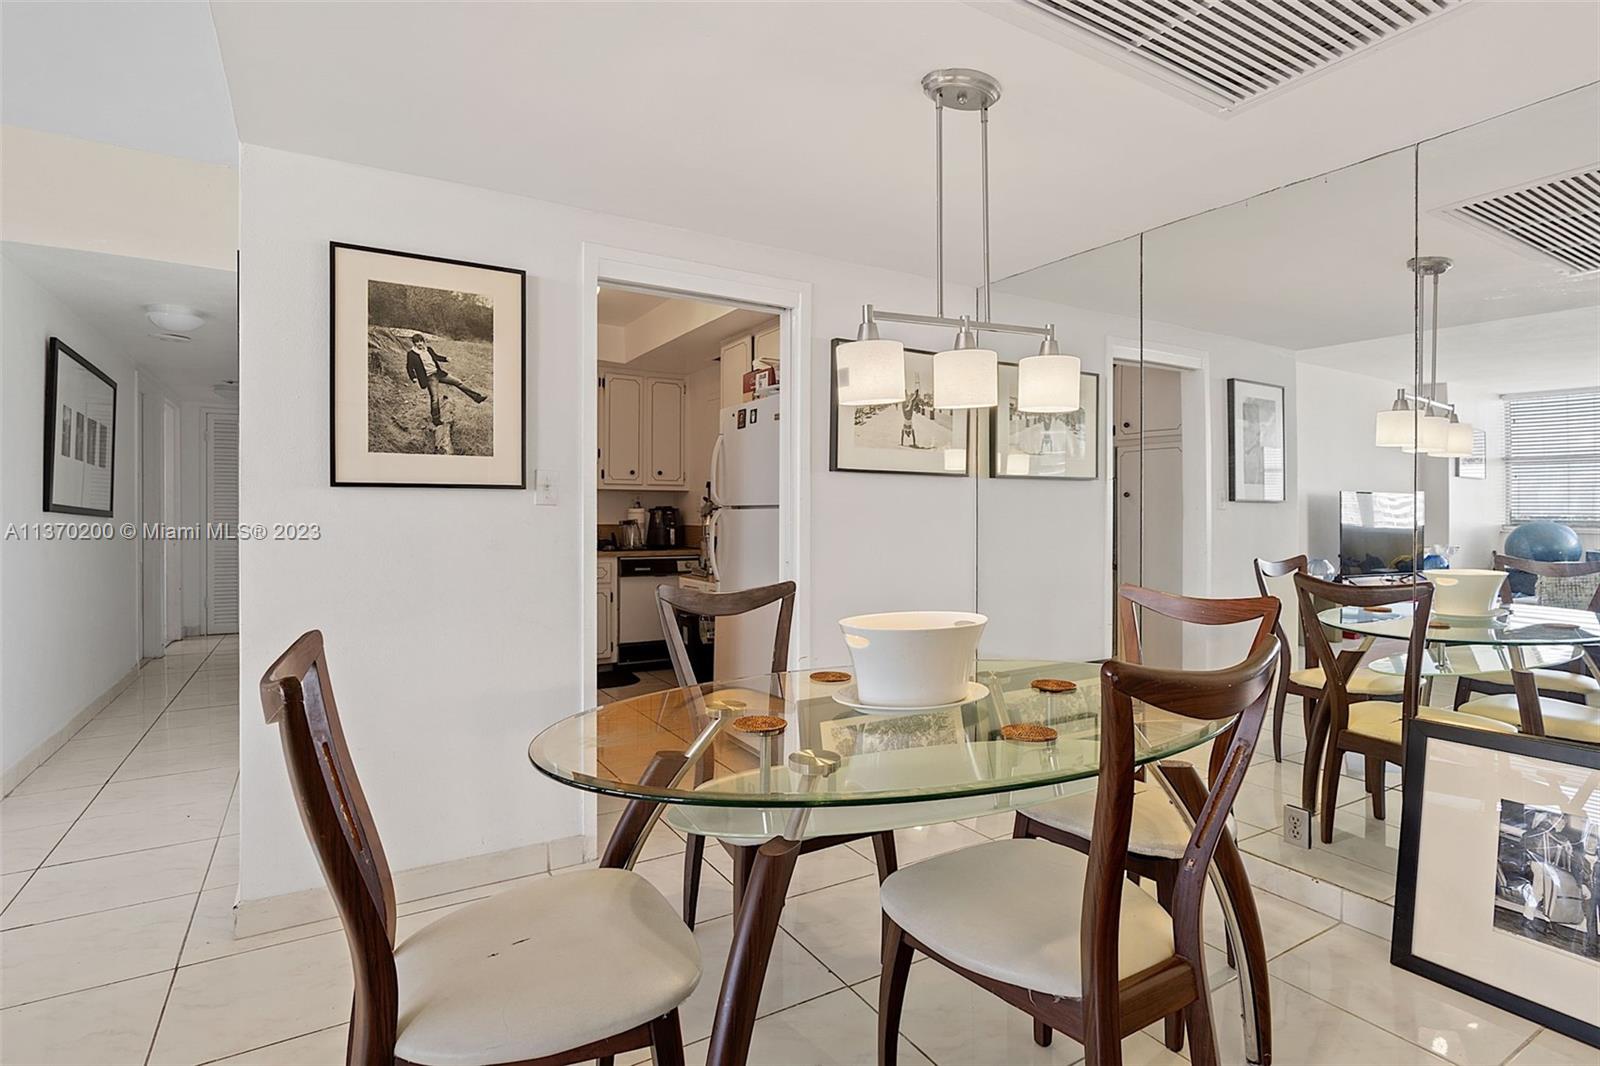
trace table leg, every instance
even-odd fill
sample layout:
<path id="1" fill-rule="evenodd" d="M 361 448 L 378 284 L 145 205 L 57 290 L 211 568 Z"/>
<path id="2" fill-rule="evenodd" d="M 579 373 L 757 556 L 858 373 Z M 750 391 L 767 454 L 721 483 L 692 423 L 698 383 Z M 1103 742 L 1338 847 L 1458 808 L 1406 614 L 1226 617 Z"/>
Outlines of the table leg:
<path id="1" fill-rule="evenodd" d="M 1509 646 L 1513 684 L 1517 699 L 1521 721 L 1520 728 L 1523 733 L 1536 736 L 1544 736 L 1545 732 L 1536 680 L 1534 676 L 1527 668 L 1522 648 L 1514 644 Z"/>
<path id="2" fill-rule="evenodd" d="M 1213 860 L 1207 872 L 1223 914 L 1229 944 L 1239 965 L 1237 975 L 1240 985 L 1245 1058 L 1253 1066 L 1271 1066 L 1271 1023 L 1266 951 L 1260 921 L 1242 859 L 1229 831 L 1223 830 Z M 1165 769 L 1158 763 L 1151 763 L 1153 775 L 1168 794 L 1192 832 L 1195 812 L 1203 805 L 1206 790 L 1193 768 L 1181 763 Z"/>

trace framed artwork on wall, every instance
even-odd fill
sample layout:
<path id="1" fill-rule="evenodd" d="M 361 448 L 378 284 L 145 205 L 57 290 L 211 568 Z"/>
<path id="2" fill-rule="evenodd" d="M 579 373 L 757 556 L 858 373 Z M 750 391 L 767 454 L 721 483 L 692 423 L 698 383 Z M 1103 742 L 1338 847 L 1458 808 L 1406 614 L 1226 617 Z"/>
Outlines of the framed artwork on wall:
<path id="1" fill-rule="evenodd" d="M 525 394 L 526 274 L 521 270 L 332 242 L 330 246 L 331 479 L 332 485 L 498 488 L 525 488 Z"/>
<path id="2" fill-rule="evenodd" d="M 1067 480 L 1091 480 L 1099 477 L 1101 424 L 1099 408 L 1099 374 L 1083 371 L 1080 376 L 1080 408 L 1070 413 L 1030 414 L 1017 411 L 1018 371 L 1016 364 L 999 364 L 999 403 L 990 416 L 990 476 L 997 478 Z"/>
<path id="3" fill-rule="evenodd" d="M 1229 500 L 1241 502 L 1284 502 L 1286 489 L 1286 471 L 1284 390 L 1282 386 L 1230 377 L 1227 383 L 1228 425 Z"/>
<path id="4" fill-rule="evenodd" d="M 1481 480 L 1486 479 L 1486 433 L 1482 430 L 1474 430 L 1473 434 L 1472 455 L 1455 460 L 1455 475 L 1461 478 Z"/>
<path id="5" fill-rule="evenodd" d="M 1600 747 L 1544 737 L 1490 732 L 1417 719 L 1407 737 L 1402 826 L 1391 958 L 1392 964 L 1600 1048 L 1600 910 Z"/>
<path id="6" fill-rule="evenodd" d="M 45 511 L 104 517 L 113 516 L 117 382 L 54 336 L 48 342 L 46 355 L 43 490 Z"/>
<path id="7" fill-rule="evenodd" d="M 891 473 L 962 477 L 971 475 L 969 444 L 969 411 L 933 408 L 933 353 L 906 349 L 906 399 L 902 403 L 854 407 L 838 405 L 837 348 L 844 340 L 835 338 L 831 347 L 830 402 L 830 471 Z"/>

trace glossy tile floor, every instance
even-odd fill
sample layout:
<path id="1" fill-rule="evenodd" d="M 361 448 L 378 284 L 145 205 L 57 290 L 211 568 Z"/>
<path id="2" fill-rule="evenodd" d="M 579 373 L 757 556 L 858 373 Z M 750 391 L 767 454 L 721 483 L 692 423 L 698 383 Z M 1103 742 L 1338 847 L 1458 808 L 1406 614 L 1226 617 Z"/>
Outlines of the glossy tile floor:
<path id="1" fill-rule="evenodd" d="M 238 940 L 231 935 L 237 864 L 237 648 L 226 638 L 181 641 L 0 804 L 4 907 L 0 922 L 0 1062 L 7 1064 L 245 1063 L 282 1066 L 342 1062 L 351 980 L 345 942 L 334 921 Z M 1351 885 L 1332 882 L 1333 903 L 1272 864 L 1281 787 L 1297 790 L 1299 765 L 1262 756 L 1251 769 L 1237 818 L 1266 925 L 1278 1063 L 1371 1066 L 1394 1063 L 1597 1064 L 1600 1053 L 1387 965 L 1387 941 L 1337 918 L 1340 891 L 1369 886 L 1378 905 L 1393 890 L 1352 779 L 1340 813 L 1349 843 L 1309 853 Z M 808 855 L 800 862 L 764 993 L 751 1062 L 774 1066 L 873 1062 L 879 917 L 870 845 Z M 935 965 L 920 960 L 913 968 L 904 1023 L 902 1062 L 946 1066 L 1079 1062 L 1081 1048 L 1059 1035 L 1050 1050 L 1035 1047 L 1026 1018 Z M 697 931 L 707 976 L 682 1013 L 690 1063 L 702 1061 L 731 922 L 732 896 L 725 855 L 708 847 Z M 1009 834 L 1009 818 L 905 830 L 898 835 L 902 863 Z M 663 826 L 651 837 L 638 870 L 677 902 L 683 840 Z M 1218 950 L 1208 960 L 1226 1060 L 1241 1061 L 1237 987 Z M 402 937 L 501 884 L 408 902 L 400 907 Z M 1146 1033 L 1126 1042 L 1129 1064 L 1183 1063 Z M 645 674 L 635 686 L 602 694 L 607 700 L 668 686 L 670 676 Z M 1383 916 L 1346 908 L 1369 928 L 1385 928 Z M 618 808 L 601 806 L 600 832 L 607 832 Z M 1220 919 L 1213 913 L 1207 938 L 1220 947 Z"/>

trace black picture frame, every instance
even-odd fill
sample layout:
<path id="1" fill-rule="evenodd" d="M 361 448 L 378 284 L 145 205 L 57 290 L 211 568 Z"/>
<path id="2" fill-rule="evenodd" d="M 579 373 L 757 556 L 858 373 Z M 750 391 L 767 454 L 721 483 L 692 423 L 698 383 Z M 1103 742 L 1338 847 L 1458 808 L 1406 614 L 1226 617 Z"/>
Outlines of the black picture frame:
<path id="1" fill-rule="evenodd" d="M 1239 378 L 1228 378 L 1226 392 L 1228 437 L 1228 489 L 1230 502 L 1253 503 L 1283 503 L 1287 497 L 1287 426 L 1286 391 L 1284 385 Z M 1237 387 L 1243 385 L 1277 392 L 1279 413 L 1278 424 L 1280 437 L 1278 444 L 1283 457 L 1283 477 L 1279 485 L 1279 494 L 1275 497 L 1240 497 L 1237 473 L 1237 462 L 1242 444 L 1240 436 L 1242 429 L 1236 418 Z"/>
<path id="2" fill-rule="evenodd" d="M 958 412 L 967 419 L 965 465 L 961 471 L 934 470 L 903 470 L 841 465 L 839 450 L 839 412 L 837 375 L 838 369 L 837 352 L 839 345 L 850 342 L 847 338 L 834 338 L 830 345 L 829 406 L 830 413 L 829 432 L 829 472 L 835 472 L 930 477 L 966 478 L 973 477 L 973 422 L 970 411 Z M 905 353 L 930 357 L 935 353 L 906 347 Z"/>
<path id="3" fill-rule="evenodd" d="M 336 487 L 485 489 L 527 489 L 527 341 L 528 313 L 527 273 L 521 269 L 339 241 L 329 241 L 328 280 L 329 362 L 329 485 Z M 371 480 L 352 477 L 341 478 L 339 470 L 339 395 L 338 380 L 339 360 L 338 341 L 340 322 L 337 307 L 338 261 L 341 250 L 505 274 L 515 276 L 518 294 L 518 336 L 516 342 L 517 396 L 514 408 L 518 419 L 517 446 L 517 476 L 515 481 L 454 483 L 437 481 Z"/>
<path id="4" fill-rule="evenodd" d="M 1099 372 L 1080 371 L 1080 393 L 1094 396 L 1094 421 L 1090 428 L 1089 438 L 1093 443 L 1095 457 L 1094 472 L 1090 474 L 1036 475 L 1011 475 L 1000 470 L 1000 457 L 997 450 L 999 420 L 1006 400 L 1003 388 L 999 404 L 990 412 L 988 441 L 989 463 L 989 477 L 996 480 L 1073 481 L 1098 481 L 1104 468 L 1102 463 L 1104 422 Z M 1000 363 L 1001 367 L 1017 368 L 1015 363 Z M 1084 385 L 1081 379 L 1092 379 L 1092 383 Z"/>
<path id="5" fill-rule="evenodd" d="M 1431 741 L 1444 741 L 1600 772 L 1600 746 L 1524 734 L 1481 730 L 1417 718 L 1407 728 L 1400 848 L 1390 956 L 1393 965 L 1600 1049 L 1600 1027 L 1575 1018 L 1528 997 L 1432 962 L 1416 953 L 1413 934 L 1417 910 L 1417 885 L 1428 747 Z"/>
<path id="6" fill-rule="evenodd" d="M 44 511 L 108 518 L 113 517 L 115 507 L 116 439 L 118 388 L 116 381 L 57 337 L 51 336 L 47 342 L 44 400 L 43 471 L 42 491 Z M 96 460 L 93 465 L 107 469 L 106 508 L 84 506 L 80 503 L 56 499 L 57 451 L 62 443 L 58 419 L 61 411 L 60 375 L 64 359 L 76 365 L 109 389 L 111 416 L 103 462 L 99 462 L 98 441 L 86 451 L 86 458 L 78 458 L 75 444 L 71 461 L 86 466 L 90 460 Z M 82 417 L 84 412 L 73 410 L 73 416 Z M 76 437 L 76 427 L 71 430 Z"/>

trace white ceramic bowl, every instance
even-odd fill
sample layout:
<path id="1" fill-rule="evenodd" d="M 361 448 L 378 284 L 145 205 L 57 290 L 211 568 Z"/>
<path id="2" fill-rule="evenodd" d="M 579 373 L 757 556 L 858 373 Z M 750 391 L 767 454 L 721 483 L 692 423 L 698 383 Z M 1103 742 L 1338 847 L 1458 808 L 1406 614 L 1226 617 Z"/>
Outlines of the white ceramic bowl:
<path id="1" fill-rule="evenodd" d="M 1434 586 L 1432 612 L 1436 615 L 1479 618 L 1491 615 L 1498 605 L 1499 591 L 1507 576 L 1504 571 L 1475 569 L 1434 569 L 1421 571 L 1422 575 Z"/>
<path id="2" fill-rule="evenodd" d="M 858 615 L 839 620 L 852 661 L 860 701 L 874 706 L 911 708 L 940 706 L 964 699 L 976 651 L 988 618 L 982 614 L 959 612 L 919 611 Z"/>

